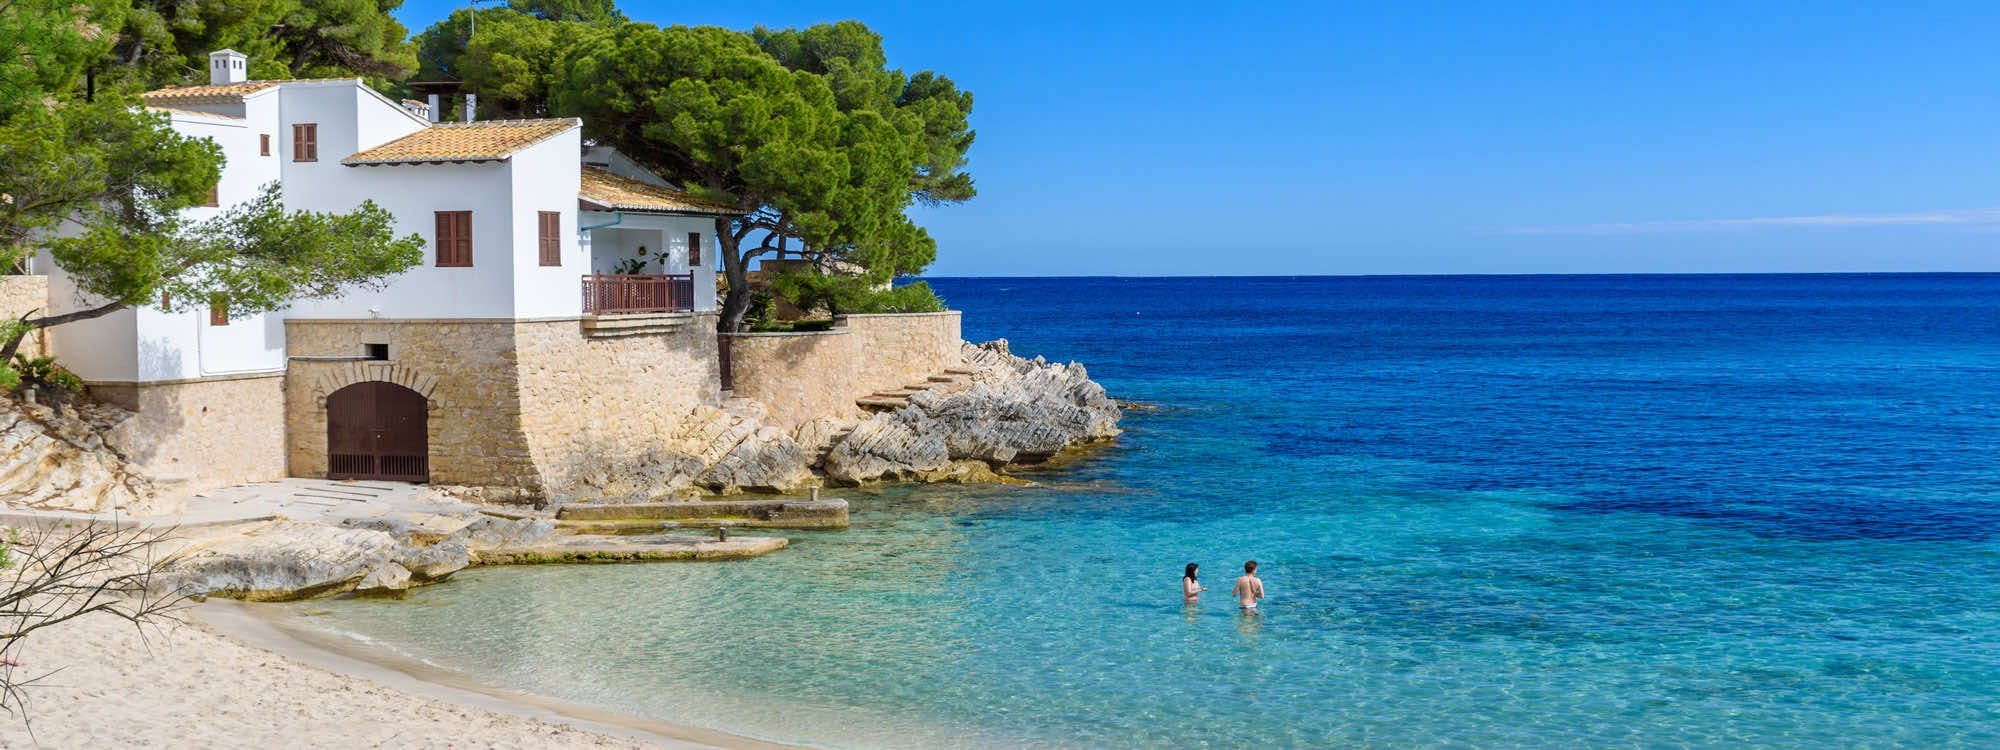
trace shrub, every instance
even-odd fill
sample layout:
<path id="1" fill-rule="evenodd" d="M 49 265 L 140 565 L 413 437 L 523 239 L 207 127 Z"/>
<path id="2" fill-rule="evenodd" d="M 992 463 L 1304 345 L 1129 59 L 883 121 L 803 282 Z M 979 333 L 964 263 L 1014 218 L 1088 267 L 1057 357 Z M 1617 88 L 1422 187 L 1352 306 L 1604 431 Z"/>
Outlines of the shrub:
<path id="1" fill-rule="evenodd" d="M 11 387 L 17 388 L 24 385 L 35 386 L 68 393 L 80 393 L 85 388 L 82 379 L 54 362 L 54 358 L 46 355 L 30 358 L 24 354 L 17 353 L 9 371 L 16 381 Z"/>

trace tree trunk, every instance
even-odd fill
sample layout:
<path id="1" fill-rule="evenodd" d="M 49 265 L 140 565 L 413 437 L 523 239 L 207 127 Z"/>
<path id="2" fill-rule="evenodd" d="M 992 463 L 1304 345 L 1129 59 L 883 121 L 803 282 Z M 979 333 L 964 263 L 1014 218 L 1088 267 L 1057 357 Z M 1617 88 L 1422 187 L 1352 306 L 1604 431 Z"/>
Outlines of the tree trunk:
<path id="1" fill-rule="evenodd" d="M 11 362 L 25 336 L 34 331 L 66 323 L 101 317 L 125 308 L 127 305 L 121 302 L 111 302 L 98 307 L 52 316 L 31 319 L 24 316 L 20 319 L 26 324 L 0 347 L 0 363 Z"/>
<path id="2" fill-rule="evenodd" d="M 740 332 L 750 303 L 750 292 L 747 276 L 747 260 L 741 252 L 741 240 L 732 229 L 730 219 L 718 217 L 716 221 L 716 234 L 720 248 L 728 287 L 717 326 L 719 332 L 728 333 Z"/>

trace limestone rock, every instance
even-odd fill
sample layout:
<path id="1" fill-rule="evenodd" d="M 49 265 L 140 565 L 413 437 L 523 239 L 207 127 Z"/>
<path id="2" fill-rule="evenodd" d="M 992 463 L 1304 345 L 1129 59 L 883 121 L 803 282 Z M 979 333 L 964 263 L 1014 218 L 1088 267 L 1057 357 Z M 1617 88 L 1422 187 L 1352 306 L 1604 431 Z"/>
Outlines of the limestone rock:
<path id="1" fill-rule="evenodd" d="M 794 432 L 793 438 L 810 463 L 816 465 L 822 462 L 833 446 L 853 430 L 855 422 L 832 417 L 821 417 L 801 424 Z"/>
<path id="2" fill-rule="evenodd" d="M 388 596 L 399 597 L 407 594 L 412 582 L 412 572 L 403 566 L 395 563 L 387 563 L 368 571 L 355 586 L 354 593 L 365 596 Z"/>
<path id="3" fill-rule="evenodd" d="M 140 516 L 176 513 L 184 509 L 184 500 L 156 498 L 149 480 L 131 470 L 122 456 L 105 444 L 102 424 L 68 407 L 56 408 L 0 396 L 0 505 L 17 508 L 87 512 L 118 510 Z"/>
<path id="4" fill-rule="evenodd" d="M 907 406 L 892 413 L 872 415 L 827 449 L 821 468 L 833 481 L 853 484 L 889 479 L 918 479 L 926 481 L 977 481 L 992 474 L 989 467 L 1042 460 L 1069 448 L 1118 436 L 1119 407 L 1079 364 L 1058 365 L 1013 356 L 1004 339 L 979 345 L 964 344 L 961 356 L 973 372 L 970 387 L 925 390 L 911 395 Z M 987 463 L 989 471 L 975 471 L 964 461 Z"/>
<path id="5" fill-rule="evenodd" d="M 309 598 L 353 589 L 370 573 L 391 565 L 399 544 L 389 535 L 381 531 L 278 520 L 241 535 L 225 536 L 211 543 L 185 550 L 167 563 L 163 583 L 190 595 L 220 596 L 251 601 L 278 601 Z"/>
<path id="6" fill-rule="evenodd" d="M 911 478 L 916 474 L 941 470 L 949 465 L 951 457 L 947 446 L 936 425 L 914 409 L 906 408 L 892 414 L 879 414 L 862 422 L 829 450 L 821 466 L 829 479 L 846 484 L 858 484 L 888 479 Z"/>
<path id="7" fill-rule="evenodd" d="M 446 541 L 426 546 L 405 546 L 398 550 L 394 557 L 396 563 L 407 570 L 414 580 L 420 583 L 430 583 L 443 580 L 470 564 L 470 548 L 464 541 Z"/>
<path id="8" fill-rule="evenodd" d="M 458 543 L 465 546 L 475 561 L 482 553 L 493 550 L 528 548 L 548 542 L 557 536 L 553 519 L 539 518 L 505 519 L 487 516 L 482 516 L 442 544 Z"/>

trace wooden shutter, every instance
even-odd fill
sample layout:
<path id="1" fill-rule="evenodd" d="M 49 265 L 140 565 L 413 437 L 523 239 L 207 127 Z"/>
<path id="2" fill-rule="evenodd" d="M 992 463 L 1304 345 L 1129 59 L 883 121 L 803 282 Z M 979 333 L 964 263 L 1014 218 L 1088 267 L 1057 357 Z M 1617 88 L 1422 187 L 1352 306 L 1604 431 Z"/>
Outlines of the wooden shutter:
<path id="1" fill-rule="evenodd" d="M 270 134 L 260 134 L 260 156 L 271 156 L 271 138 Z"/>
<path id="2" fill-rule="evenodd" d="M 434 244 L 436 255 L 436 266 L 441 267 L 468 267 L 472 265 L 471 211 L 440 211 L 435 213 L 436 229 Z"/>
<path id="3" fill-rule="evenodd" d="M 540 266 L 561 266 L 560 245 L 560 212 L 543 211 L 538 213 L 538 225 Z"/>
<path id="4" fill-rule="evenodd" d="M 302 124 L 294 124 L 293 145 L 293 159 L 297 162 L 312 162 L 317 160 L 316 124 Z"/>
<path id="5" fill-rule="evenodd" d="M 702 262 L 701 252 L 702 242 L 702 233 L 689 233 L 687 237 L 689 265 L 690 271 L 700 266 Z"/>
<path id="6" fill-rule="evenodd" d="M 204 206 L 213 207 L 219 207 L 219 185 L 209 189 Z"/>
<path id="7" fill-rule="evenodd" d="M 211 326 L 227 326 L 230 321 L 228 309 L 225 301 L 220 298 L 213 298 L 210 305 L 210 318 L 209 322 Z"/>

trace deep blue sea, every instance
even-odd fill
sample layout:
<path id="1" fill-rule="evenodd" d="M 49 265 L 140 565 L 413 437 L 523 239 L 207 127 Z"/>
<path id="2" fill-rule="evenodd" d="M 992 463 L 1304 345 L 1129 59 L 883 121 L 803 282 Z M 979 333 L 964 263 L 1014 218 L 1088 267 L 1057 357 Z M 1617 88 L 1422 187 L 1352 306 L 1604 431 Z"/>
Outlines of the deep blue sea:
<path id="1" fill-rule="evenodd" d="M 1998 747 L 2000 735 L 2000 275 L 933 279 L 974 340 L 1006 336 L 1018 353 L 1081 361 L 1116 397 L 1149 405 L 1128 414 L 1122 439 L 1082 460 L 1030 474 L 1037 486 L 840 491 L 856 505 L 854 528 L 840 533 L 794 533 L 792 550 L 748 563 L 479 569 L 401 602 L 313 602 L 302 620 L 496 683 L 651 717 L 788 741 L 843 747 Z M 1262 617 L 1243 618 L 1221 594 L 1247 558 L 1259 559 L 1269 594 Z M 1212 593 L 1184 608 L 1177 582 L 1185 562 L 1199 562 Z"/>

